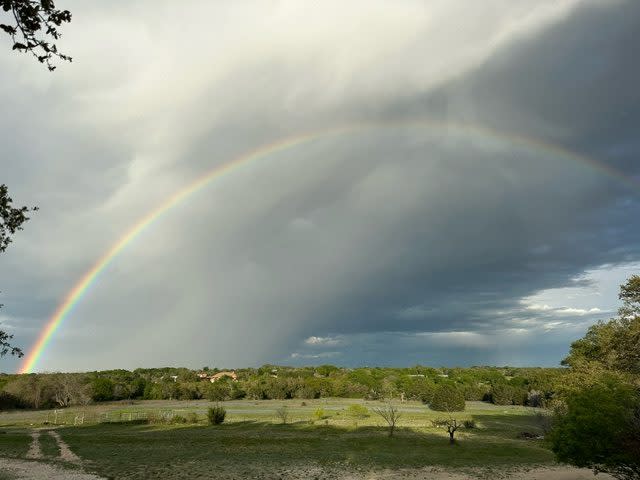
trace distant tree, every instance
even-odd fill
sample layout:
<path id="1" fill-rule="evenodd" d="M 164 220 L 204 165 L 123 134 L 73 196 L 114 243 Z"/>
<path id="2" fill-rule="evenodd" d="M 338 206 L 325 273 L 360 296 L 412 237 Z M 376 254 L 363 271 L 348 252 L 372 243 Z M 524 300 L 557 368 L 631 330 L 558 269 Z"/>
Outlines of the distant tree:
<path id="1" fill-rule="evenodd" d="M 389 430 L 389 437 L 393 436 L 397 423 L 401 416 L 399 409 L 390 401 L 386 401 L 384 406 L 371 409 L 375 413 L 384 419 L 388 426 Z"/>
<path id="2" fill-rule="evenodd" d="M 455 411 L 463 411 L 465 408 L 465 404 L 464 393 L 458 388 L 456 386 L 444 383 L 437 386 L 435 390 L 431 401 L 429 405 L 432 410 L 452 412 Z"/>
<path id="3" fill-rule="evenodd" d="M 112 380 L 108 378 L 102 377 L 98 377 L 93 379 L 91 383 L 91 387 L 92 397 L 94 401 L 109 401 L 114 399 L 114 384 Z"/>
<path id="4" fill-rule="evenodd" d="M 54 42 L 62 36 L 57 29 L 64 23 L 71 22 L 71 13 L 67 10 L 60 10 L 56 8 L 53 0 L 0 0 L 0 4 L 3 10 L 9 18 L 9 23 L 0 23 L 0 29 L 9 35 L 13 44 L 12 49 L 17 51 L 31 54 L 41 63 L 45 64 L 50 72 L 56 69 L 52 62 L 54 58 L 71 62 L 73 58 L 60 52 Z"/>
<path id="5" fill-rule="evenodd" d="M 68 407 L 72 405 L 85 405 L 89 403 L 91 399 L 90 391 L 90 387 L 83 374 L 59 373 L 48 376 L 51 383 L 51 388 L 53 392 L 53 397 L 58 406 L 63 407 Z"/>
<path id="6" fill-rule="evenodd" d="M 567 399 L 566 412 L 558 417 L 550 436 L 553 450 L 559 460 L 580 467 L 588 467 L 597 472 L 607 472 L 619 479 L 640 480 L 640 396 L 632 386 L 622 383 L 613 378 L 609 378 L 604 382 L 572 393 Z"/>
<path id="7" fill-rule="evenodd" d="M 53 395 L 51 387 L 51 383 L 47 375 L 36 374 L 28 374 L 14 377 L 4 388 L 4 391 L 19 399 L 25 406 L 37 409 L 53 404 Z"/>

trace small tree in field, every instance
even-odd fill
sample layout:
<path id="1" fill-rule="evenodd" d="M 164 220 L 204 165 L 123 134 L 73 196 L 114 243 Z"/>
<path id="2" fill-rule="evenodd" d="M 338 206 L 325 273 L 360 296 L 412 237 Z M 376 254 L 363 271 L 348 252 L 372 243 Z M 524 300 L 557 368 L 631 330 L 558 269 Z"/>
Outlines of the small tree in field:
<path id="1" fill-rule="evenodd" d="M 384 419 L 388 425 L 389 429 L 389 437 L 393 436 L 397 423 L 401 415 L 397 407 L 393 405 L 391 401 L 387 401 L 383 407 L 375 408 L 373 409 L 374 413 L 375 413 Z"/>
<path id="2" fill-rule="evenodd" d="M 455 440 L 454 436 L 456 431 L 462 427 L 464 423 L 454 418 L 450 417 L 446 419 L 441 419 L 433 420 L 432 423 L 434 427 L 446 429 L 449 435 L 449 442 L 451 445 L 455 444 Z"/>
<path id="3" fill-rule="evenodd" d="M 276 416 L 281 420 L 282 424 L 286 424 L 289 418 L 289 412 L 286 406 L 282 406 L 276 410 Z"/>

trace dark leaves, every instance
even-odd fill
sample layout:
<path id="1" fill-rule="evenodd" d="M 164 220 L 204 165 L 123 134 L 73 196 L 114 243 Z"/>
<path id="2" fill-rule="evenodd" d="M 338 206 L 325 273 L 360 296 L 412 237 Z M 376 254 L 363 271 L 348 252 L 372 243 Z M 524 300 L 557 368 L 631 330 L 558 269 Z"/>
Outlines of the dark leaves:
<path id="1" fill-rule="evenodd" d="M 12 206 L 13 199 L 8 195 L 8 190 L 5 184 L 0 185 L 0 252 L 4 252 L 11 242 L 11 236 L 21 229 L 23 224 L 29 220 L 28 212 L 37 210 L 37 208 L 20 207 L 16 208 Z"/>
<path id="2" fill-rule="evenodd" d="M 9 12 L 16 25 L 0 24 L 0 29 L 10 35 L 13 41 L 13 50 L 31 53 L 41 63 L 45 63 L 50 72 L 56 68 L 52 63 L 55 56 L 61 60 L 71 62 L 72 57 L 59 53 L 55 44 L 47 41 L 47 35 L 56 41 L 62 36 L 57 29 L 64 23 L 71 22 L 71 13 L 67 10 L 56 10 L 54 0 L 0 0 L 0 4 L 5 12 Z"/>
<path id="3" fill-rule="evenodd" d="M 0 24 L 0 29 L 1 29 L 10 35 L 15 35 L 16 31 L 15 27 L 10 26 L 5 24 Z"/>
<path id="4" fill-rule="evenodd" d="M 9 342 L 13 337 L 13 335 L 10 335 L 5 332 L 0 330 L 0 357 L 6 355 L 8 352 L 12 355 L 17 355 L 18 357 L 22 357 L 23 353 L 20 348 L 11 345 Z"/>

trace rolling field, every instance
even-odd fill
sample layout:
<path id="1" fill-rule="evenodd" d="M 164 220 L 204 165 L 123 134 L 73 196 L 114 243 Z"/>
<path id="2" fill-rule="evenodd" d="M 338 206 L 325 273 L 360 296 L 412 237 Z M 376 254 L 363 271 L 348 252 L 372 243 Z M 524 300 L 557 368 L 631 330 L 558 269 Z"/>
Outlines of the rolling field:
<path id="1" fill-rule="evenodd" d="M 457 431 L 457 445 L 449 445 L 446 431 L 433 427 L 431 421 L 446 416 L 414 401 L 398 404 L 402 413 L 395 436 L 388 438 L 384 421 L 371 410 L 384 404 L 379 402 L 343 399 L 321 399 L 317 400 L 261 401 L 237 401 L 223 402 L 228 414 L 225 423 L 218 426 L 207 426 L 205 414 L 211 403 L 204 401 L 141 401 L 134 404 L 112 403 L 64 410 L 2 413 L 0 417 L 0 447 L 4 457 L 26 458 L 32 430 L 55 428 L 63 440 L 82 461 L 82 469 L 109 478 L 341 478 L 347 473 L 364 476 L 377 471 L 435 467 L 449 471 L 492 477 L 497 473 L 521 468 L 553 464 L 553 456 L 541 439 L 520 439 L 521 432 L 542 433 L 533 409 L 521 407 L 500 407 L 479 402 L 468 402 L 466 411 L 455 414 L 455 418 L 474 420 L 477 427 Z M 187 417 L 191 413 L 196 413 L 198 423 L 174 424 L 136 424 L 136 417 L 167 418 L 177 415 Z M 53 461 L 60 449 L 48 435 L 40 435 L 41 461 Z M 350 415 L 348 408 L 352 404 L 364 405 L 369 411 L 369 416 L 360 419 Z M 282 424 L 276 413 L 281 406 L 287 406 L 288 424 Z M 84 418 L 84 424 L 73 426 L 80 418 Z M 60 426 L 51 425 L 54 419 Z"/>

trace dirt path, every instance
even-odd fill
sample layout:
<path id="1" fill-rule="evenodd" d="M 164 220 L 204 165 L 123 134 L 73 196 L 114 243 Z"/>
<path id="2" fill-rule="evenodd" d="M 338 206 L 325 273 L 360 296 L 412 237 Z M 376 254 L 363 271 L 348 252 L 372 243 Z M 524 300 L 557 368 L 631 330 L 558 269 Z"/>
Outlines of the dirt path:
<path id="1" fill-rule="evenodd" d="M 31 432 L 32 440 L 28 451 L 25 457 L 31 459 L 35 459 L 44 458 L 41 451 L 39 442 L 40 432 L 36 430 Z"/>
<path id="2" fill-rule="evenodd" d="M 0 472 L 4 472 L 17 479 L 21 480 L 25 479 L 34 480 L 100 480 L 101 477 L 85 473 L 76 469 L 72 469 L 66 468 L 62 465 L 46 463 L 38 461 L 32 461 L 9 458 L 0 458 Z"/>
<path id="3" fill-rule="evenodd" d="M 49 430 L 49 434 L 55 439 L 60 449 L 60 459 L 65 461 L 79 464 L 81 460 L 77 455 L 73 453 L 66 442 L 64 442 L 58 432 L 53 430 Z"/>

